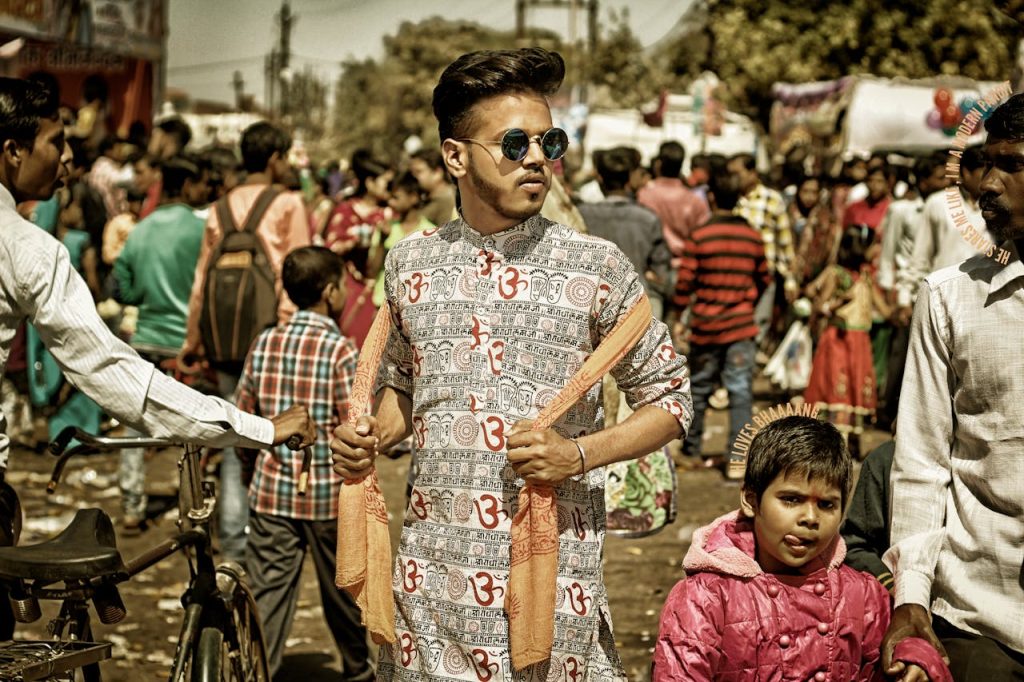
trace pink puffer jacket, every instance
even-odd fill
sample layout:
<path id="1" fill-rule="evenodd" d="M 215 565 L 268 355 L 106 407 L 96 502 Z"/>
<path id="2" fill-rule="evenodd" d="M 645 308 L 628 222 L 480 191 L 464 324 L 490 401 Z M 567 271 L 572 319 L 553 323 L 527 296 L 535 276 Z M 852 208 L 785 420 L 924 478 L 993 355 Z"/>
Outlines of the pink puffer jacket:
<path id="1" fill-rule="evenodd" d="M 880 644 L 891 618 L 888 592 L 872 577 L 842 564 L 847 549 L 841 537 L 800 575 L 765 574 L 756 561 L 753 524 L 737 510 L 696 531 L 683 565 L 689 577 L 675 585 L 664 606 L 654 658 L 653 682 L 712 680 L 727 682 L 782 682 L 795 681 L 866 682 L 884 679 L 879 669 Z M 897 647 L 896 658 L 933 670 L 944 666 L 936 651 L 932 660 L 918 661 L 906 655 Z"/>

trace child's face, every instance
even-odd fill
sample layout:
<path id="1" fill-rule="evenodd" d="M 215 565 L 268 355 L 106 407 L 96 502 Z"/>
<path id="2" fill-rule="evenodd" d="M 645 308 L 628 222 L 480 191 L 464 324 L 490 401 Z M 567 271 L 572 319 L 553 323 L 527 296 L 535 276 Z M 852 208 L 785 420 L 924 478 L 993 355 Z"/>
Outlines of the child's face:
<path id="1" fill-rule="evenodd" d="M 798 192 L 798 199 L 803 207 L 809 209 L 814 207 L 818 202 L 821 194 L 819 181 L 816 179 L 806 179 L 800 186 Z"/>
<path id="2" fill-rule="evenodd" d="M 741 507 L 746 515 L 753 518 L 757 543 L 757 561 L 766 573 L 794 573 L 814 560 L 830 545 L 838 532 L 842 518 L 842 498 L 840 489 L 835 485 L 820 479 L 808 481 L 805 474 L 789 473 L 776 477 L 764 492 L 759 503 L 754 492 L 744 491 Z"/>
<path id="3" fill-rule="evenodd" d="M 332 287 L 327 298 L 329 316 L 335 316 L 339 315 L 343 312 L 347 295 L 347 279 L 344 271 L 334 287 Z"/>
<path id="4" fill-rule="evenodd" d="M 390 171 L 378 176 L 366 179 L 366 188 L 368 196 L 380 202 L 386 202 L 390 195 L 388 189 L 389 184 L 392 179 L 393 175 Z"/>
<path id="5" fill-rule="evenodd" d="M 396 214 L 404 216 L 418 204 L 418 197 L 415 193 L 411 193 L 404 189 L 398 188 L 393 192 L 388 200 L 388 205 Z"/>

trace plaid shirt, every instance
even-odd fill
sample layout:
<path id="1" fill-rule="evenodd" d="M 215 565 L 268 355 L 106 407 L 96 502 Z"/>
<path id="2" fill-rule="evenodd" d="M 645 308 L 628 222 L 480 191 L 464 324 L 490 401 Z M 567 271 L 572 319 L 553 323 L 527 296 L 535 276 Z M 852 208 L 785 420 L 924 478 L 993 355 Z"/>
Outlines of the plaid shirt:
<path id="1" fill-rule="evenodd" d="M 292 451 L 282 444 L 272 451 L 260 450 L 249 492 L 250 508 L 261 513 L 302 520 L 326 520 L 336 518 L 341 479 L 332 469 L 328 442 L 329 436 L 345 417 L 356 366 L 357 351 L 353 343 L 341 334 L 337 325 L 331 318 L 303 309 L 295 313 L 288 323 L 265 331 L 256 339 L 247 357 L 238 389 L 238 408 L 260 415 L 274 416 L 295 404 L 305 405 L 319 428 L 323 429 L 315 446 L 306 497 L 299 497 L 296 489 L 302 462 L 302 451 Z"/>
<path id="2" fill-rule="evenodd" d="M 784 200 L 779 192 L 759 184 L 756 188 L 739 200 L 734 213 L 743 218 L 752 226 L 760 232 L 764 244 L 765 256 L 770 271 L 778 273 L 788 280 L 792 278 L 792 271 L 795 258 L 792 231 Z"/>

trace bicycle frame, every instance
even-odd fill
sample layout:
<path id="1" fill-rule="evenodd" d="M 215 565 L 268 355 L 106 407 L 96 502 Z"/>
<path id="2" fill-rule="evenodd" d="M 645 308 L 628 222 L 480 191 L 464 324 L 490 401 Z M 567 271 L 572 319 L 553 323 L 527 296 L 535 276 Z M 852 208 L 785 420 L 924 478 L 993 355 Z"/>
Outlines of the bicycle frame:
<path id="1" fill-rule="evenodd" d="M 124 582 L 178 552 L 185 554 L 188 560 L 191 578 L 182 599 L 185 612 L 169 678 L 170 682 L 181 682 L 201 628 L 210 625 L 223 629 L 230 614 L 227 602 L 241 573 L 228 564 L 218 569 L 214 563 L 209 528 L 217 501 L 212 487 L 203 482 L 200 467 L 200 448 L 186 445 L 179 461 L 179 533 L 125 562 L 123 571 L 90 579 L 56 590 L 38 581 L 24 585 L 24 592 L 31 598 L 63 601 L 60 614 L 50 622 L 49 632 L 56 639 L 92 637 L 87 603 L 100 589 Z M 79 454 L 106 452 L 127 448 L 178 447 L 182 445 L 161 439 L 97 437 L 69 426 L 50 445 L 51 453 L 59 456 L 47 488 L 49 494 L 54 492 L 68 460 Z M 94 664 L 85 668 L 96 668 L 92 674 L 83 669 L 86 682 L 98 680 L 98 667 Z M 72 439 L 78 440 L 79 444 L 65 450 Z"/>

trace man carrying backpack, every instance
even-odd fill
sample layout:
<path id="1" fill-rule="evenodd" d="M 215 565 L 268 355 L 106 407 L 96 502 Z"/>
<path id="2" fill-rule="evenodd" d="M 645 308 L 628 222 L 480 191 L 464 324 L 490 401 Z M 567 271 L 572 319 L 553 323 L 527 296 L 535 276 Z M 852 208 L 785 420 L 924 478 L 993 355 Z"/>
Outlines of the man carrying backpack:
<path id="1" fill-rule="evenodd" d="M 217 373 L 220 395 L 232 401 L 250 343 L 266 327 L 288 320 L 296 308 L 282 290 L 281 267 L 285 256 L 295 248 L 309 245 L 308 223 L 302 199 L 280 188 L 291 172 L 286 157 L 292 142 L 286 133 L 267 122 L 257 122 L 243 131 L 240 146 L 247 178 L 210 208 L 190 299 L 186 338 L 181 354 L 181 366 L 192 366 L 203 357 Z M 240 462 L 233 449 L 223 450 L 219 507 L 221 550 L 226 559 L 243 562 L 248 509 Z"/>

